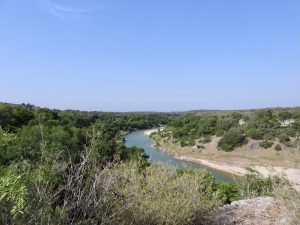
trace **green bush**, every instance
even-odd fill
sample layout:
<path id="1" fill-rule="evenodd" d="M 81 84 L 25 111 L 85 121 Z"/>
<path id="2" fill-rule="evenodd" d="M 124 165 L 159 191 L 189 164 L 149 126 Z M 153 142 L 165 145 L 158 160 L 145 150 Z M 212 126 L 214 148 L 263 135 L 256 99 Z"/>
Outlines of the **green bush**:
<path id="1" fill-rule="evenodd" d="M 278 116 L 279 120 L 283 121 L 289 119 L 293 118 L 292 117 L 292 113 L 288 111 L 282 111 L 278 113 Z"/>
<path id="2" fill-rule="evenodd" d="M 276 152 L 277 151 L 281 151 L 282 149 L 280 145 L 278 143 L 275 147 Z"/>
<path id="3" fill-rule="evenodd" d="M 223 138 L 219 141 L 218 146 L 219 147 L 223 150 L 226 151 L 231 151 L 236 147 L 240 146 L 246 143 L 247 141 L 244 135 L 243 134 L 241 129 L 232 129 L 230 130 L 224 134 Z"/>
<path id="4" fill-rule="evenodd" d="M 224 131 L 222 130 L 217 130 L 215 134 L 217 137 L 220 137 L 224 135 Z"/>
<path id="5" fill-rule="evenodd" d="M 18 214 L 22 214 L 24 209 L 26 205 L 26 198 L 28 194 L 28 190 L 25 182 L 24 175 L 19 175 L 14 167 L 7 167 L 5 168 L 1 167 L 0 170 L 0 203 L 5 202 L 8 206 L 11 216 L 15 218 Z"/>
<path id="6" fill-rule="evenodd" d="M 275 139 L 278 134 L 278 130 L 274 128 L 269 128 L 264 130 L 264 134 L 263 138 L 264 140 L 268 140 L 270 141 Z"/>
<path id="7" fill-rule="evenodd" d="M 221 193 L 222 198 L 225 204 L 229 204 L 233 201 L 239 200 L 241 196 L 238 184 L 234 183 L 228 183 L 222 182 L 220 183 L 216 183 L 216 190 L 220 191 Z"/>
<path id="8" fill-rule="evenodd" d="M 290 137 L 285 133 L 281 133 L 283 134 L 280 134 L 278 138 L 281 143 L 285 143 L 290 141 Z"/>
<path id="9" fill-rule="evenodd" d="M 263 177 L 260 173 L 255 170 L 251 169 L 248 168 L 248 173 L 242 179 L 240 183 L 238 183 L 241 196 L 241 198 L 251 198 L 259 196 L 274 196 L 274 191 L 282 187 L 289 187 L 291 186 L 289 182 L 286 178 L 277 176 L 273 176 Z"/>
<path id="10" fill-rule="evenodd" d="M 204 171 L 196 170 L 181 170 L 177 171 L 175 168 L 163 166 L 151 166 L 146 169 L 143 174 L 138 173 L 138 170 L 134 164 L 122 164 L 115 169 L 113 177 L 124 178 L 116 190 L 123 197 L 124 201 L 122 204 L 132 206 L 125 211 L 122 223 L 128 224 L 199 224 L 208 214 L 212 210 L 226 199 L 232 199 L 225 194 L 231 193 L 230 188 L 222 188 L 223 192 L 214 186 L 214 179 L 212 175 Z"/>
<path id="11" fill-rule="evenodd" d="M 257 128 L 253 128 L 249 129 L 246 133 L 247 136 L 253 139 L 258 140 L 262 140 L 263 138 L 263 131 Z"/>
<path id="12" fill-rule="evenodd" d="M 273 143 L 274 142 L 272 142 L 265 140 L 261 142 L 260 141 L 259 146 L 262 147 L 266 149 L 272 147 Z"/>
<path id="13" fill-rule="evenodd" d="M 195 140 L 186 139 L 188 140 L 184 139 L 180 141 L 180 143 L 181 147 L 194 146 L 195 144 Z"/>
<path id="14" fill-rule="evenodd" d="M 203 141 L 203 143 L 207 143 L 211 142 L 211 137 L 209 136 L 204 136 Z"/>

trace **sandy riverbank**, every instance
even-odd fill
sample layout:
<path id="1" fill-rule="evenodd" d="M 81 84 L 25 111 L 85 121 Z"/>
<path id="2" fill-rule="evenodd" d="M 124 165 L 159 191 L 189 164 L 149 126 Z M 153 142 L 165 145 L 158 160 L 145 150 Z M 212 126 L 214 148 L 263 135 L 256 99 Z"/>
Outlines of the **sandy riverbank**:
<path id="1" fill-rule="evenodd" d="M 250 166 L 248 167 L 256 170 L 264 176 L 266 177 L 270 175 L 274 175 L 285 176 L 293 185 L 296 190 L 300 191 L 300 169 L 291 168 L 279 167 L 272 167 L 254 166 Z M 247 169 L 239 166 L 231 165 L 230 165 L 223 163 L 201 159 L 184 156 L 176 156 L 177 159 L 201 163 L 202 164 L 212 168 L 215 169 L 233 174 L 237 176 L 243 176 L 247 174 Z"/>
<path id="2" fill-rule="evenodd" d="M 200 150 L 196 147 L 181 147 L 178 143 L 174 143 L 171 139 L 162 138 L 156 135 L 153 137 L 159 144 L 159 149 L 168 152 L 173 155 L 178 159 L 187 161 L 191 161 L 205 165 L 214 169 L 226 172 L 238 176 L 243 176 L 248 173 L 247 167 L 256 170 L 264 176 L 275 175 L 285 176 L 293 185 L 300 192 L 300 164 L 298 155 L 292 154 L 287 151 L 283 151 L 279 153 L 271 149 L 262 149 L 255 151 L 248 149 L 248 146 L 244 146 L 232 152 L 219 151 L 217 145 L 218 145 L 219 137 L 213 137 L 211 142 L 207 143 L 200 143 L 205 148 Z"/>
<path id="3" fill-rule="evenodd" d="M 243 150 L 242 154 L 233 155 L 223 152 L 217 150 L 217 140 L 214 140 L 206 145 L 206 147 L 211 154 L 199 153 L 195 152 L 192 148 L 187 147 L 183 148 L 180 147 L 175 144 L 169 144 L 169 142 L 165 142 L 160 140 L 158 149 L 168 152 L 176 158 L 180 160 L 196 162 L 209 167 L 217 170 L 226 172 L 238 176 L 245 176 L 248 172 L 247 168 L 251 168 L 259 172 L 265 177 L 270 175 L 274 175 L 285 176 L 293 185 L 296 190 L 300 191 L 300 168 L 295 167 L 291 167 L 283 165 L 274 165 L 270 159 L 267 163 L 263 163 L 260 158 L 254 158 L 250 160 L 246 161 L 245 158 L 245 152 L 248 151 Z M 145 135 L 149 136 L 153 133 L 158 131 L 159 128 L 154 128 L 143 131 Z M 253 152 L 250 153 L 249 156 L 253 156 Z M 256 164 L 255 161 L 261 161 Z M 154 141 L 159 141 L 154 138 Z M 269 165 L 267 166 L 261 166 L 263 165 Z M 215 149 L 215 151 L 211 150 Z"/>
<path id="4" fill-rule="evenodd" d="M 161 131 L 165 128 L 163 127 L 158 127 L 160 128 L 155 128 L 144 130 L 144 135 L 149 136 L 153 133 L 156 132 L 158 132 L 160 129 Z"/>

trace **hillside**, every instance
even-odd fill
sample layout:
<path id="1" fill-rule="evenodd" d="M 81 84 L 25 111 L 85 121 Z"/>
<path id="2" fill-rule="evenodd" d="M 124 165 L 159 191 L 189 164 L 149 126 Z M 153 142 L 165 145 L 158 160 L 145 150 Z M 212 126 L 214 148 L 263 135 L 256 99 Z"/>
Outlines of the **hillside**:
<path id="1" fill-rule="evenodd" d="M 189 114 L 178 117 L 167 126 L 150 136 L 156 141 L 157 147 L 174 155 L 181 159 L 190 161 L 199 162 L 211 167 L 241 176 L 247 174 L 247 168 L 251 168 L 257 170 L 266 176 L 269 174 L 285 174 L 294 184 L 296 188 L 300 190 L 300 142 L 299 138 L 300 128 L 300 110 L 297 108 L 263 109 L 262 110 L 209 113 L 202 114 L 194 113 Z"/>
<path id="2" fill-rule="evenodd" d="M 176 137 L 172 131 L 180 120 L 179 133 L 181 128 L 186 132 L 186 127 L 191 128 L 190 123 L 200 120 L 198 116 L 157 113 L 136 113 L 132 114 L 93 112 L 85 112 L 69 110 L 54 110 L 27 105 L 1 104 L 0 112 L 0 224 L 143 224 L 214 224 L 222 214 L 218 209 L 238 200 L 255 198 L 261 196 L 271 196 L 281 200 L 280 207 L 289 208 L 293 213 L 289 216 L 290 220 L 299 221 L 299 204 L 300 197 L 288 180 L 280 176 L 271 176 L 265 177 L 258 173 L 249 171 L 239 182 L 226 183 L 216 182 L 212 174 L 206 171 L 197 169 L 178 169 L 164 165 L 152 165 L 149 161 L 143 150 L 136 147 L 125 147 L 124 138 L 127 133 L 139 129 L 147 129 L 155 127 L 164 126 L 165 130 L 152 135 L 172 140 L 176 146 Z M 182 143 L 191 143 L 193 137 L 196 141 L 201 140 L 190 132 L 180 136 Z M 205 115 L 204 127 L 213 132 L 207 124 Z M 206 141 L 206 147 L 213 145 L 214 141 Z M 194 146 L 185 146 L 186 151 Z M 189 123 L 185 117 L 192 118 Z"/>

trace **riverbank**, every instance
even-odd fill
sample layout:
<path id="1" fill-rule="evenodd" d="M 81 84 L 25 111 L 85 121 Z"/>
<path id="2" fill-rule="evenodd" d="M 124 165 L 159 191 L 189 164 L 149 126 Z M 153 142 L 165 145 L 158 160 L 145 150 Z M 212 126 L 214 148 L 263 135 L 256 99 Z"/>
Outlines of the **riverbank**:
<path id="1" fill-rule="evenodd" d="M 195 162 L 217 170 L 226 172 L 238 176 L 245 176 L 248 172 L 247 168 L 254 169 L 266 177 L 270 175 L 275 175 L 284 176 L 293 184 L 294 188 L 300 191 L 300 173 L 299 165 L 296 157 L 292 158 L 294 156 L 283 153 L 277 153 L 269 151 L 264 151 L 254 152 L 246 149 L 242 149 L 232 152 L 219 151 L 217 148 L 218 139 L 214 139 L 209 143 L 205 145 L 205 149 L 200 150 L 194 147 L 181 147 L 177 144 L 172 142 L 172 140 L 168 140 L 158 137 L 158 135 L 154 135 L 153 137 L 156 143 L 156 148 L 167 152 L 180 160 Z M 153 129 L 150 133 L 154 133 Z"/>
<path id="2" fill-rule="evenodd" d="M 272 175 L 284 176 L 292 183 L 294 188 L 299 191 L 300 191 L 300 169 L 281 167 L 272 167 L 256 166 L 240 167 L 242 166 L 229 165 L 224 163 L 211 161 L 206 160 L 197 158 L 193 158 L 185 156 L 174 156 L 178 159 L 186 161 L 197 162 L 217 170 L 223 171 L 237 176 L 243 176 L 247 174 L 248 172 L 247 168 L 249 168 L 253 169 L 257 171 L 265 177 Z"/>
<path id="3" fill-rule="evenodd" d="M 153 133 L 157 132 L 159 128 L 154 128 L 150 129 L 144 130 L 144 135 L 149 136 Z"/>
<path id="4" fill-rule="evenodd" d="M 127 147 L 137 146 L 136 147 L 144 149 L 145 153 L 149 156 L 149 160 L 154 164 L 163 164 L 171 166 L 177 168 L 192 168 L 205 169 L 214 175 L 216 181 L 221 182 L 234 182 L 235 179 L 233 175 L 220 170 L 217 170 L 199 163 L 195 163 L 195 162 L 177 159 L 174 155 L 168 152 L 159 150 L 155 145 L 156 145 L 154 140 L 145 134 L 149 135 L 155 130 L 151 129 L 152 130 L 145 130 L 135 131 L 125 136 L 125 143 Z"/>

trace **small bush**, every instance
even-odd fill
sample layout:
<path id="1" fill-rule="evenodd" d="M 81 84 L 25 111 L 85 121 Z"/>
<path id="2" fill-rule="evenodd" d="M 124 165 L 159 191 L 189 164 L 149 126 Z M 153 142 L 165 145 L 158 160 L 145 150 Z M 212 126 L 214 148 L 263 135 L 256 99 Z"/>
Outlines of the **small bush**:
<path id="1" fill-rule="evenodd" d="M 181 147 L 184 147 L 191 146 L 195 145 L 195 141 L 193 140 L 181 140 L 180 143 Z"/>
<path id="2" fill-rule="evenodd" d="M 211 137 L 209 136 L 205 136 L 203 139 L 203 143 L 207 143 L 211 142 Z"/>
<path id="3" fill-rule="evenodd" d="M 275 147 L 276 152 L 277 151 L 281 151 L 282 149 L 280 145 L 278 143 Z"/>
<path id="4" fill-rule="evenodd" d="M 266 140 L 261 142 L 260 141 L 259 146 L 265 148 L 266 149 L 272 147 L 273 144 L 274 143 Z"/>
<path id="5" fill-rule="evenodd" d="M 280 138 L 278 138 L 281 143 L 285 143 L 290 141 L 290 138 L 286 133 L 282 133 L 279 137 Z"/>
<path id="6" fill-rule="evenodd" d="M 250 137 L 255 140 L 262 140 L 263 138 L 263 131 L 259 129 L 255 128 L 252 128 L 250 129 L 246 132 L 246 134 L 249 138 Z"/>
<path id="7" fill-rule="evenodd" d="M 265 130 L 264 133 L 263 139 L 266 140 L 272 140 L 276 138 L 277 134 L 277 130 L 272 128 L 269 128 Z"/>
<path id="8" fill-rule="evenodd" d="M 197 145 L 197 149 L 203 149 L 206 148 L 202 145 Z"/>
<path id="9" fill-rule="evenodd" d="M 229 204 L 232 202 L 240 199 L 240 192 L 238 184 L 234 183 L 228 183 L 223 182 L 219 183 L 216 183 L 216 190 L 219 190 L 221 193 L 222 198 L 225 204 Z"/>
<path id="10" fill-rule="evenodd" d="M 223 130 L 217 130 L 215 134 L 218 138 L 219 137 L 223 136 L 224 132 Z"/>
<path id="11" fill-rule="evenodd" d="M 246 143 L 247 141 L 245 137 L 240 129 L 232 129 L 230 130 L 224 134 L 223 138 L 219 141 L 218 146 L 219 147 L 223 150 L 226 151 L 231 151 L 236 147 L 240 146 Z"/>

